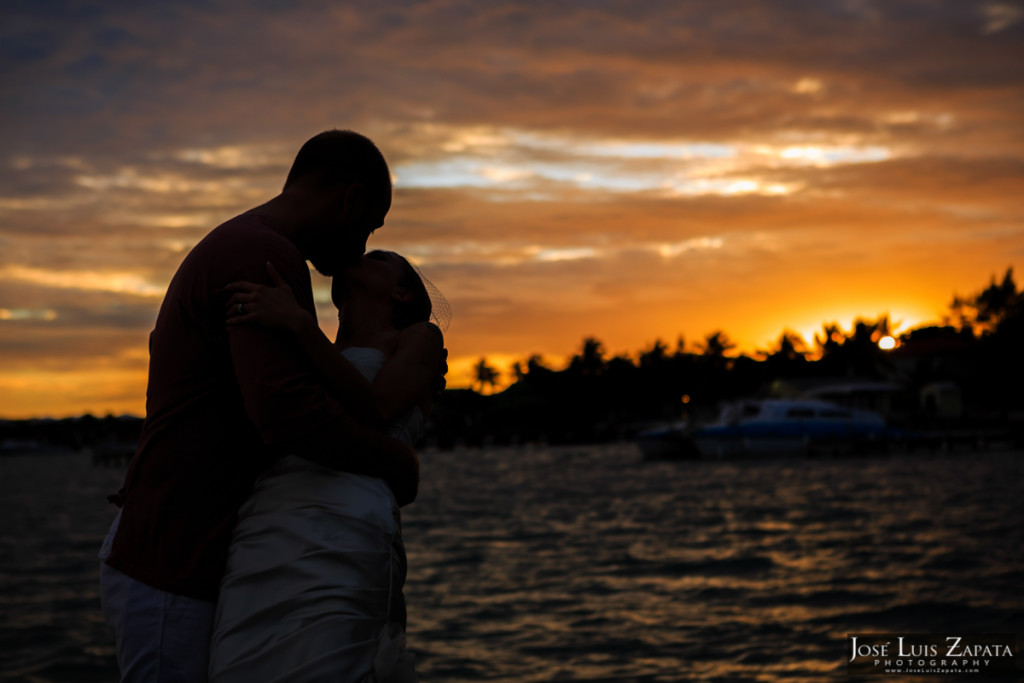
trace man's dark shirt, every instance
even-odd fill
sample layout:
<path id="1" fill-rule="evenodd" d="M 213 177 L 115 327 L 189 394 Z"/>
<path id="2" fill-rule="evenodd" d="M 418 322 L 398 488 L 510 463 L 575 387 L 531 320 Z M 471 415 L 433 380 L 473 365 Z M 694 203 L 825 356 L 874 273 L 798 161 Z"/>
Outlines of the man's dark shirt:
<path id="1" fill-rule="evenodd" d="M 215 601 L 238 508 L 249 493 L 256 477 L 281 453 L 338 449 L 341 440 L 337 426 L 344 412 L 286 338 L 269 329 L 250 325 L 226 326 L 224 286 L 236 280 L 267 282 L 265 265 L 269 260 L 289 284 L 301 305 L 315 315 L 308 267 L 296 246 L 252 212 L 235 218 L 214 229 L 188 254 L 170 284 L 150 339 L 150 360 L 146 421 L 122 490 L 123 516 L 107 563 L 122 572 L 153 587 L 202 600 Z"/>

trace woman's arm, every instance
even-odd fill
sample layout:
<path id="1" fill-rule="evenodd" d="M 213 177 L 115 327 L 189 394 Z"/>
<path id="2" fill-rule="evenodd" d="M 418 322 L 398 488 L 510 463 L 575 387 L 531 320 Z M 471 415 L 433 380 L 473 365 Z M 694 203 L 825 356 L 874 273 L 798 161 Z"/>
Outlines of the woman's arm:
<path id="1" fill-rule="evenodd" d="M 389 423 L 415 405 L 432 398 L 438 383 L 438 374 L 446 369 L 446 365 L 442 370 L 443 348 L 443 336 L 437 325 L 427 322 L 413 324 L 401 331 L 395 352 L 386 364 L 380 369 L 373 383 L 372 390 L 378 410 L 385 423 Z"/>
<path id="2" fill-rule="evenodd" d="M 355 416 L 377 429 L 389 422 L 380 409 L 375 389 L 365 377 L 340 353 L 338 348 L 327 338 L 317 324 L 307 313 L 308 322 L 291 331 L 301 350 L 324 380 L 327 389 L 341 404 Z"/>
<path id="3" fill-rule="evenodd" d="M 225 290 L 232 293 L 227 305 L 228 325 L 257 324 L 285 331 L 299 346 L 301 351 L 323 379 L 327 389 L 351 414 L 367 424 L 377 428 L 386 423 L 379 409 L 375 394 L 369 382 L 337 349 L 319 328 L 314 317 L 297 303 L 289 286 L 268 261 L 266 269 L 274 286 L 266 286 L 248 282 L 236 282 L 227 286 Z"/>

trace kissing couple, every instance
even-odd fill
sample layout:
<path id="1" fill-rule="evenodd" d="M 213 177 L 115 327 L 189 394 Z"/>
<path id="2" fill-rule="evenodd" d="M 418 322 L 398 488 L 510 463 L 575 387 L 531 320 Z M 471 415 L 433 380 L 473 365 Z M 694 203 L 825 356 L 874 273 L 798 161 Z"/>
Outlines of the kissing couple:
<path id="1" fill-rule="evenodd" d="M 101 551 L 101 604 L 114 636 L 122 681 L 416 681 L 412 657 L 405 649 L 405 605 L 402 591 L 407 568 L 398 509 L 417 497 L 420 464 L 413 448 L 448 369 L 441 329 L 449 317 L 446 303 L 407 260 L 391 251 L 364 252 L 368 237 L 382 225 L 391 204 L 391 176 L 382 154 L 368 138 L 350 131 L 331 130 L 311 138 L 299 151 L 280 195 L 212 230 L 189 252 L 170 283 L 151 336 L 146 420 L 120 492 L 110 498 L 120 506 Z M 338 335 L 332 344 L 317 325 L 307 260 L 332 280 L 332 298 L 339 311 Z"/>

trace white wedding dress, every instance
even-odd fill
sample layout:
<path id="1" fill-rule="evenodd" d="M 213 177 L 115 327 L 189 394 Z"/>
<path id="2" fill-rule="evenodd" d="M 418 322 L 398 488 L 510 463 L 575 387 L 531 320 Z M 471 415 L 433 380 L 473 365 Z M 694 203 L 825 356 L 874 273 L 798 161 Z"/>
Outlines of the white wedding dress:
<path id="1" fill-rule="evenodd" d="M 402 593 L 407 563 L 401 533 L 399 508 L 384 480 L 328 469 L 296 456 L 285 456 L 257 481 L 251 495 L 241 508 L 231 544 L 216 613 L 210 652 L 210 682 L 313 682 L 416 681 L 411 655 L 404 650 L 405 605 Z M 342 354 L 371 381 L 387 359 L 383 352 L 370 348 L 348 348 Z M 412 445 L 422 430 L 424 417 L 416 407 L 390 426 L 390 434 Z"/>

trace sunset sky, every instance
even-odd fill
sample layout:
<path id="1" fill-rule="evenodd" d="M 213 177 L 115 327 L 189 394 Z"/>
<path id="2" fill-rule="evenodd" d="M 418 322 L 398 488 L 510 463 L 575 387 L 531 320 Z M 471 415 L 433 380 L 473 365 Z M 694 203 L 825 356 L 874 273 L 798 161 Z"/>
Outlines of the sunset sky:
<path id="1" fill-rule="evenodd" d="M 1024 259 L 1024 2 L 949 0 L 732 0 L 526 2 L 455 0 L 416 2 L 244 1 L 151 3 L 14 0 L 0 10 L 0 417 L 144 412 L 147 342 L 165 287 L 187 250 L 215 225 L 277 194 L 298 146 L 324 128 L 353 128 L 377 140 L 395 175 L 395 200 L 387 222 L 368 245 L 407 254 L 447 296 L 455 315 L 447 335 L 453 387 L 469 384 L 471 366 L 483 355 L 499 368 L 540 353 L 556 368 L 591 335 L 613 353 L 636 353 L 659 339 L 694 345 L 721 328 L 747 353 L 771 346 L 785 327 L 811 338 L 823 323 L 888 314 L 905 328 L 940 319 L 955 293 L 970 294 Z M 328 280 L 314 274 L 322 325 L 333 334 Z"/>

